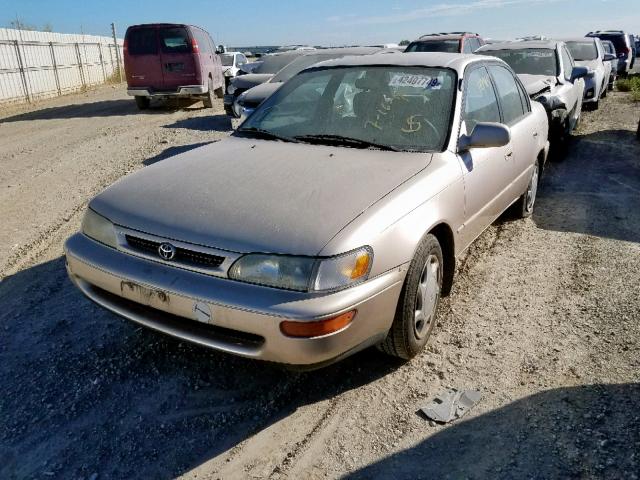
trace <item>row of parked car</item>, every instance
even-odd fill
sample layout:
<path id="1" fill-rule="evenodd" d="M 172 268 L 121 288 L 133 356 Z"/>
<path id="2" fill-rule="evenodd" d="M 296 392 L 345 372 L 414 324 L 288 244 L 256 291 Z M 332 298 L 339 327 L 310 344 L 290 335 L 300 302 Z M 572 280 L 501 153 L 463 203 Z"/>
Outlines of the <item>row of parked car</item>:
<path id="1" fill-rule="evenodd" d="M 134 322 L 181 339 L 240 356 L 311 368 L 322 366 L 374 345 L 387 354 L 409 360 L 422 351 L 436 323 L 439 300 L 451 291 L 457 259 L 493 221 L 509 209 L 514 217 L 525 218 L 534 214 L 538 185 L 550 151 L 549 122 L 559 118 L 552 130 L 576 126 L 590 68 L 576 64 L 569 42 L 542 40 L 486 44 L 477 35 L 457 34 L 423 37 L 409 47 L 425 50 L 429 41 L 453 41 L 463 52 L 467 41 L 477 54 L 430 52 L 393 53 L 388 47 L 342 52 L 322 50 L 292 57 L 292 52 L 266 57 L 261 66 L 278 63 L 264 72 L 265 98 L 230 136 L 137 171 L 115 183 L 90 202 L 80 230 L 65 243 L 66 264 L 71 280 L 90 300 Z M 189 82 L 178 88 L 204 87 L 208 71 L 200 66 L 190 74 L 187 61 L 171 56 L 188 47 L 205 53 L 205 38 L 186 36 L 187 27 L 152 26 L 139 37 L 161 41 L 146 45 Z M 578 48 L 601 47 L 600 40 L 577 39 Z M 128 59 L 141 50 L 128 35 Z M 217 90 L 223 85 L 222 75 L 210 76 Z"/>

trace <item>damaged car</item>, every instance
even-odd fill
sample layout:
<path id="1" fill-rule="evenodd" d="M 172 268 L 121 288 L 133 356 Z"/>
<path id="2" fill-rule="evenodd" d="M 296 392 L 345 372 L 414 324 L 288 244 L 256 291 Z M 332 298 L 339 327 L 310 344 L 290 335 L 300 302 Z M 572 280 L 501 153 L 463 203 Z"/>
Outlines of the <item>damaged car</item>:
<path id="1" fill-rule="evenodd" d="M 612 66 L 611 61 L 617 58 L 613 55 L 606 53 L 603 45 L 599 38 L 595 37 L 587 37 L 583 38 L 577 38 L 563 39 L 577 66 L 588 67 L 589 73 L 585 78 L 585 88 L 583 102 L 583 106 L 588 106 L 595 110 L 599 109 L 599 104 L 601 99 L 606 97 L 610 80 Z"/>
<path id="2" fill-rule="evenodd" d="M 230 116 L 238 118 L 241 112 L 234 105 L 238 97 L 244 92 L 271 79 L 275 74 L 298 57 L 309 52 L 305 50 L 295 50 L 290 52 L 268 55 L 261 57 L 261 62 L 249 73 L 245 75 L 240 75 L 230 79 L 223 100 L 225 112 Z"/>
<path id="3" fill-rule="evenodd" d="M 563 145 L 576 127 L 581 116 L 585 85 L 585 78 L 590 71 L 585 67 L 577 66 L 564 42 L 552 40 L 544 41 L 519 41 L 488 45 L 479 49 L 476 53 L 482 55 L 488 55 L 502 59 L 517 73 L 530 97 L 543 105 L 547 112 L 549 120 L 549 137 L 552 144 Z"/>
<path id="4" fill-rule="evenodd" d="M 145 168 L 121 179 L 90 201 L 80 230 L 65 242 L 67 270 L 73 282 L 87 297 L 103 307 L 138 324 L 203 346 L 246 357 L 311 368 L 322 366 L 374 345 L 391 355 L 408 360 L 422 351 L 435 325 L 440 298 L 451 290 L 457 259 L 488 226 L 510 206 L 518 217 L 532 216 L 541 169 L 548 153 L 546 113 L 541 105 L 529 99 L 515 73 L 500 59 L 472 55 L 417 53 L 347 57 L 315 65 L 292 78 L 257 108 L 237 132 L 229 137 Z"/>
<path id="5" fill-rule="evenodd" d="M 245 118 L 253 112 L 257 106 L 282 86 L 288 80 L 301 71 L 317 63 L 329 60 L 352 55 L 370 55 L 384 50 L 383 48 L 377 47 L 355 47 L 351 48 L 338 48 L 324 49 L 310 52 L 296 59 L 281 70 L 269 80 L 246 91 L 241 94 L 236 101 L 233 110 L 240 113 L 241 118 Z"/>

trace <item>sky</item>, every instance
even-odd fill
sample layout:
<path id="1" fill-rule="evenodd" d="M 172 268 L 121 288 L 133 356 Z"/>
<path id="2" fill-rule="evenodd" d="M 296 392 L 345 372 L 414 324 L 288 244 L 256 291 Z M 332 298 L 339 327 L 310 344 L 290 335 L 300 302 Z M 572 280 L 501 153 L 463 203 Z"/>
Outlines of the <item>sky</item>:
<path id="1" fill-rule="evenodd" d="M 470 31 L 480 33 L 484 38 L 507 39 L 536 34 L 560 37 L 583 35 L 593 29 L 622 29 L 630 33 L 640 34 L 640 0 L 455 0 L 451 2 L 436 0 L 240 0 L 231 1 L 183 0 L 83 0 L 0 0 L 0 26 L 6 26 L 17 17 L 25 23 L 39 27 L 49 23 L 55 32 L 110 35 L 110 23 L 115 22 L 120 38 L 128 25 L 158 22 L 197 24 L 210 32 L 216 42 L 231 46 L 278 45 L 290 44 L 330 45 L 397 43 L 404 39 L 411 40 L 425 33 L 452 31 Z"/>

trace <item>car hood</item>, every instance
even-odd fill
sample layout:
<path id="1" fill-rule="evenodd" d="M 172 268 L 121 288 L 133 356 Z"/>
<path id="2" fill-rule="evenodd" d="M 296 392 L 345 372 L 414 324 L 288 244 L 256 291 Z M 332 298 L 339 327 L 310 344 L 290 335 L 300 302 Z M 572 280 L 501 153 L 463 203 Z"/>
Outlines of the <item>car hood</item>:
<path id="1" fill-rule="evenodd" d="M 240 101 L 243 106 L 250 107 L 256 107 L 284 84 L 281 82 L 267 82 L 256 86 L 248 90 L 242 94 Z"/>
<path id="2" fill-rule="evenodd" d="M 246 74 L 233 78 L 232 83 L 236 88 L 243 89 L 248 89 L 265 82 L 272 78 L 274 74 Z"/>
<path id="3" fill-rule="evenodd" d="M 522 74 L 518 74 L 518 76 L 524 85 L 527 92 L 530 96 L 536 95 L 546 90 L 550 90 L 557 84 L 557 80 L 554 76 L 538 75 Z"/>
<path id="4" fill-rule="evenodd" d="M 125 177 L 94 198 L 90 207 L 116 224 L 162 237 L 239 252 L 262 252 L 315 255 L 344 227 L 377 201 L 426 167 L 431 160 L 432 154 L 395 152 L 279 142 L 232 137 L 165 160 Z"/>

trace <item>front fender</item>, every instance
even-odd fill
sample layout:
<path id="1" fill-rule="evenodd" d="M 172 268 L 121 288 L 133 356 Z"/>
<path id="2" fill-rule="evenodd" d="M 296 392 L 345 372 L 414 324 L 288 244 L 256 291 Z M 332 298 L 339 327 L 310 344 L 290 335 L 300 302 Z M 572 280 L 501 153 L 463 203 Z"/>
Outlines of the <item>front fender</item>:
<path id="1" fill-rule="evenodd" d="M 454 250 L 457 255 L 460 249 L 457 240 L 457 230 L 464 221 L 464 184 L 460 167 L 455 154 L 448 152 L 436 154 L 428 168 L 402 185 L 369 208 L 338 233 L 321 251 L 319 255 L 335 255 L 365 245 L 372 246 L 374 254 L 374 262 L 371 275 L 376 275 L 410 262 L 418 245 L 425 234 L 438 225 L 445 223 L 454 234 Z"/>

